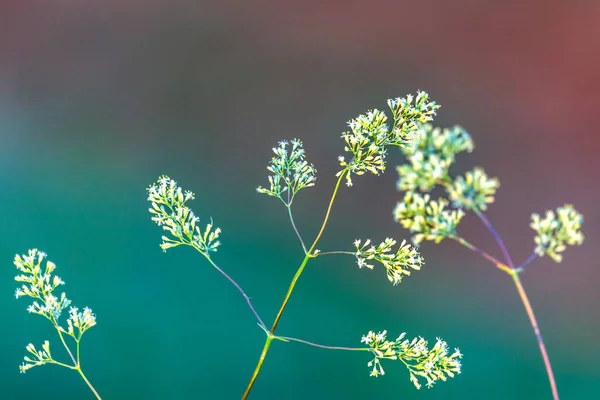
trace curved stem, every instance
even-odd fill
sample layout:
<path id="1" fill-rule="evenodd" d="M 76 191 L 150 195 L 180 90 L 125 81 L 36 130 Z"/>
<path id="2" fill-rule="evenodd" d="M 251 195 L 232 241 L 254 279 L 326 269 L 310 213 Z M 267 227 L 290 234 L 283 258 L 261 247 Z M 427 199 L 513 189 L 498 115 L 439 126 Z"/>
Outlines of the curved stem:
<path id="1" fill-rule="evenodd" d="M 559 400 L 559 397 L 557 387 L 552 368 L 546 348 L 533 310 L 517 272 L 515 270 L 510 274 L 516 286 L 523 304 L 527 313 L 535 334 L 545 366 L 552 392 L 553 398 L 555 400 Z"/>
<path id="2" fill-rule="evenodd" d="M 286 207 L 288 210 L 288 214 L 293 228 L 301 244 L 305 254 L 307 253 L 307 249 L 303 240 L 295 224 L 292 213 L 291 209 L 291 205 L 287 204 Z"/>
<path id="3" fill-rule="evenodd" d="M 299 278 L 312 255 L 311 254 L 315 248 L 323 233 L 327 224 L 333 204 L 338 192 L 340 184 L 347 170 L 343 170 L 339 176 L 333 193 L 323 222 L 321 228 L 309 250 L 307 252 L 303 261 L 299 267 L 290 284 L 287 291 L 281 306 L 276 316 L 272 326 L 268 333 L 266 341 L 257 364 L 249 382 L 242 396 L 242 400 L 246 400 L 250 392 L 262 367 L 275 333 L 277 326 L 286 307 L 292 293 Z"/>

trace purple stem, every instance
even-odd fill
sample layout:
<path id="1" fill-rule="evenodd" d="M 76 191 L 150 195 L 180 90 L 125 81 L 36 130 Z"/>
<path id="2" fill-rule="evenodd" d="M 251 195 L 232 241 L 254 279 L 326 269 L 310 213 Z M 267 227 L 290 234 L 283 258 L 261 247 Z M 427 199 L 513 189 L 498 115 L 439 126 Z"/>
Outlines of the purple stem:
<path id="1" fill-rule="evenodd" d="M 290 204 L 285 205 L 287 206 L 288 212 L 292 226 L 296 234 L 299 239 L 305 254 L 307 253 L 307 249 L 303 240 L 295 224 L 292 213 Z"/>
<path id="2" fill-rule="evenodd" d="M 534 253 L 531 254 L 528 259 L 523 262 L 519 267 L 517 267 L 518 270 L 522 270 L 534 260 L 538 257 L 538 254 L 534 252 Z"/>
<path id="3" fill-rule="evenodd" d="M 491 223 L 483 213 L 477 208 L 473 208 L 473 210 L 482 221 L 486 227 L 490 230 L 503 254 L 505 260 L 510 268 L 513 269 L 515 268 L 511 258 L 502 239 Z"/>
<path id="4" fill-rule="evenodd" d="M 237 282 L 230 277 L 229 275 L 216 265 L 208 255 L 201 252 L 207 259 L 215 269 L 216 269 L 228 280 L 233 284 L 242 295 L 245 299 L 249 307 L 255 316 L 258 320 L 260 325 L 266 329 L 266 326 L 253 306 L 249 298 Z"/>

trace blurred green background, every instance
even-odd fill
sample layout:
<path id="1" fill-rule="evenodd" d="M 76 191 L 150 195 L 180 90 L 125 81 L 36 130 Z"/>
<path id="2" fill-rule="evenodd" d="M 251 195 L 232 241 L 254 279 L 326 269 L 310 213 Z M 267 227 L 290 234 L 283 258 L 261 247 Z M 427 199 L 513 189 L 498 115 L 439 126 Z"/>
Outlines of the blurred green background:
<path id="1" fill-rule="evenodd" d="M 167 173 L 198 196 L 191 206 L 206 223 L 211 216 L 223 232 L 222 245 L 214 259 L 243 286 L 266 321 L 272 321 L 302 255 L 283 208 L 275 199 L 255 194 L 255 187 L 267 184 L 265 166 L 278 139 L 302 138 L 309 158 L 318 169 L 317 186 L 301 192 L 294 207 L 298 224 L 308 242 L 317 233 L 332 189 L 346 121 L 370 108 L 385 107 L 385 100 L 423 89 L 442 105 L 436 123 L 443 126 L 460 123 L 472 134 L 478 149 L 460 158 L 455 173 L 479 164 L 503 183 L 489 214 L 518 263 L 534 248 L 528 215 L 571 202 L 585 215 L 585 245 L 567 250 L 562 266 L 545 258 L 530 266 L 522 277 L 541 326 L 563 399 L 600 399 L 599 305 L 597 243 L 599 235 L 598 182 L 600 67 L 600 4 L 592 2 L 373 1 L 213 2 L 107 0 L 101 1 L 2 2 L 0 6 L 0 261 L 0 310 L 3 316 L 0 345 L 0 399 L 93 399 L 77 373 L 50 365 L 18 375 L 26 344 L 51 339 L 57 357 L 64 357 L 49 323 L 26 312 L 27 299 L 14 300 L 14 255 L 37 246 L 56 263 L 66 291 L 76 305 L 92 307 L 99 323 L 83 337 L 83 370 L 105 399 L 234 399 L 240 397 L 258 358 L 265 336 L 233 287 L 191 249 L 159 250 L 161 232 L 150 220 L 145 190 L 160 174 Z M 401 363 L 385 362 L 386 376 L 370 379 L 367 354 L 327 351 L 291 343 L 274 343 L 250 398 L 259 399 L 551 399 L 543 364 L 530 326 L 511 279 L 455 243 L 424 244 L 425 268 L 393 288 L 381 268 L 360 271 L 351 257 L 324 257 L 308 264 L 277 332 L 329 345 L 356 346 L 367 331 L 387 329 L 393 337 L 402 331 L 434 341 L 438 335 L 464 352 L 462 376 L 417 392 Z M 392 151 L 386 175 L 357 177 L 354 187 L 342 189 L 319 249 L 348 249 L 355 238 L 409 237 L 390 217 L 397 199 L 394 167 L 402 159 Z M 460 234 L 499 256 L 492 238 L 476 218 L 469 217 L 460 225 Z"/>

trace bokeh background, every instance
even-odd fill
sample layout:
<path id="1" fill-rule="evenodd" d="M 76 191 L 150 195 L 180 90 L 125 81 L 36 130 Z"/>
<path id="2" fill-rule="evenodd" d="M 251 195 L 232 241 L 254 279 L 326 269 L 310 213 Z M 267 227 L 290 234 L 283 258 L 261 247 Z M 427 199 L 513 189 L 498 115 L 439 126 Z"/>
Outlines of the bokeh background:
<path id="1" fill-rule="evenodd" d="M 600 399 L 600 328 L 598 246 L 600 214 L 598 210 L 600 58 L 600 3 L 580 1 L 416 1 L 178 1 L 133 0 L 61 1 L 3 1 L 0 5 L 0 261 L 0 312 L 0 399 L 92 399 L 91 393 L 75 372 L 48 365 L 19 376 L 18 369 L 28 343 L 52 339 L 56 357 L 63 357 L 50 325 L 40 317 L 26 314 L 27 299 L 14 300 L 14 255 L 37 246 L 57 264 L 67 294 L 77 305 L 93 307 L 99 323 L 83 337 L 83 369 L 105 399 L 237 399 L 242 393 L 265 340 L 238 292 L 199 256 L 189 249 L 159 250 L 161 231 L 150 222 L 144 189 L 164 172 L 198 195 L 192 206 L 205 222 L 211 217 L 223 231 L 222 246 L 214 259 L 246 289 L 264 319 L 271 322 L 302 256 L 283 207 L 275 199 L 255 194 L 255 187 L 267 184 L 265 166 L 278 139 L 302 138 L 308 155 L 320 172 L 317 186 L 300 193 L 294 208 L 299 227 L 308 241 L 316 234 L 332 190 L 346 121 L 370 108 L 385 107 L 385 99 L 424 89 L 442 105 L 436 121 L 443 126 L 459 123 L 472 133 L 478 149 L 460 158 L 455 172 L 480 164 L 503 184 L 489 214 L 518 263 L 534 249 L 528 215 L 571 202 L 585 215 L 585 245 L 568 249 L 561 266 L 545 258 L 530 266 L 523 279 L 541 325 L 563 399 Z M 543 363 L 530 325 L 510 278 L 455 243 L 422 246 L 427 265 L 397 288 L 389 285 L 381 268 L 360 271 L 351 257 L 325 257 L 310 263 L 280 324 L 279 333 L 331 345 L 356 346 L 366 331 L 387 329 L 393 337 L 403 331 L 434 341 L 438 335 L 464 352 L 464 373 L 456 379 L 416 392 L 402 364 L 388 361 L 384 378 L 368 377 L 367 354 L 326 351 L 297 344 L 274 343 L 251 396 L 257 399 L 550 399 Z M 357 178 L 353 189 L 343 188 L 320 246 L 324 250 L 348 249 L 355 238 L 409 237 L 390 216 L 399 194 L 395 189 L 395 166 L 403 158 L 392 152 L 386 175 Z M 460 234 L 499 256 L 491 235 L 471 216 L 460 225 Z"/>

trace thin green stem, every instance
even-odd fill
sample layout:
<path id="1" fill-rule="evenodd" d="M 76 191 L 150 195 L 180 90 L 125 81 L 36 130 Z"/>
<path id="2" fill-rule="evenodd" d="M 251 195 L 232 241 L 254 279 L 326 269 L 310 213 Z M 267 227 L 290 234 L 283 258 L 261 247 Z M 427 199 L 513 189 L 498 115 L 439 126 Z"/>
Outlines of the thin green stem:
<path id="1" fill-rule="evenodd" d="M 90 389 L 94 394 L 98 400 L 102 400 L 99 394 L 98 393 L 87 378 L 80 367 L 79 365 L 77 368 L 76 368 L 80 375 L 86 383 Z"/>
<path id="2" fill-rule="evenodd" d="M 78 340 L 76 340 L 76 349 L 77 365 L 80 365 L 80 347 L 81 333 Z"/>
<path id="3" fill-rule="evenodd" d="M 327 255 L 332 255 L 336 254 L 349 255 L 355 256 L 356 254 L 355 252 L 343 251 L 331 251 L 327 252 L 320 252 L 315 255 L 315 257 Z"/>
<path id="4" fill-rule="evenodd" d="M 60 339 L 62 343 L 69 355 L 74 364 L 75 368 L 79 365 L 78 359 L 76 359 L 73 355 L 62 334 L 61 330 L 60 330 L 57 322 L 56 321 L 52 321 L 58 333 Z"/>
<path id="5" fill-rule="evenodd" d="M 286 341 L 291 341 L 300 343 L 319 348 L 331 350 L 354 351 L 372 351 L 368 348 L 354 348 L 335 346 L 329 346 L 318 344 L 304 340 L 300 339 L 282 336 L 275 336 L 275 339 L 278 339 Z"/>
<path id="6" fill-rule="evenodd" d="M 48 362 L 52 364 L 53 364 L 70 369 L 75 370 L 77 370 L 77 367 L 62 363 L 55 360 L 52 360 Z"/>
<path id="7" fill-rule="evenodd" d="M 57 330 L 58 334 L 63 345 L 68 353 L 74 364 L 74 366 L 70 366 L 53 360 L 53 363 L 71 369 L 77 370 L 80 375 L 98 400 L 102 400 L 98 393 L 84 374 L 81 368 L 80 361 L 80 343 L 81 335 L 79 339 L 80 340 L 76 340 L 76 357 L 74 357 L 62 334 L 56 321 L 53 321 L 54 325 Z"/>
<path id="8" fill-rule="evenodd" d="M 242 400 L 247 399 L 261 369 L 273 339 L 277 327 L 297 282 L 309 260 L 312 256 L 311 254 L 315 248 L 323 233 L 328 222 L 332 207 L 338 192 L 340 184 L 344 176 L 348 172 L 347 168 L 340 173 L 334 190 L 323 222 L 321 228 L 309 250 L 307 251 L 303 261 L 299 267 L 290 284 L 280 308 L 276 316 L 272 326 L 268 333 L 266 341 L 254 371 L 246 388 L 242 396 Z"/>

